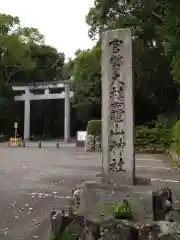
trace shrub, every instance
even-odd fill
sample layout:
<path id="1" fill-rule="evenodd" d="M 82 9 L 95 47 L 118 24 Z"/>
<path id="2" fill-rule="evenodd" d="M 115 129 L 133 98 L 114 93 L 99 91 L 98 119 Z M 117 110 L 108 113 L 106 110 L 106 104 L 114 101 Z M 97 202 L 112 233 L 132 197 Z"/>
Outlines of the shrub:
<path id="1" fill-rule="evenodd" d="M 165 148 L 170 146 L 172 142 L 172 132 L 170 129 L 158 128 L 152 128 L 150 129 L 147 127 L 140 126 L 136 128 L 136 148 L 139 150 L 151 151 L 156 152 L 157 150 L 158 149 L 162 151 L 163 149 L 163 152 Z"/>
<path id="2" fill-rule="evenodd" d="M 87 133 L 95 136 L 101 135 L 101 120 L 92 120 L 88 122 L 87 129 Z"/>
<path id="3" fill-rule="evenodd" d="M 172 129 L 172 128 L 176 122 L 177 122 L 178 118 L 176 113 L 171 113 L 171 115 L 168 114 L 170 113 L 166 113 L 158 116 L 156 122 L 155 120 L 155 124 L 156 128 L 163 129 L 161 128 L 166 129 Z"/>
<path id="4" fill-rule="evenodd" d="M 172 133 L 174 144 L 171 146 L 175 147 L 175 150 L 178 156 L 178 160 L 176 159 L 174 159 L 176 163 L 177 160 L 178 162 L 178 166 L 179 164 L 180 148 L 180 120 L 178 120 L 175 125 L 174 125 L 172 129 Z M 177 166 L 177 163 L 176 164 Z"/>
<path id="5" fill-rule="evenodd" d="M 165 149 L 166 148 L 170 146 L 173 141 L 172 136 L 173 136 L 172 131 L 171 129 L 159 128 L 149 128 L 146 126 L 137 126 L 136 129 L 136 140 L 135 144 L 137 149 L 142 150 L 155 151 L 159 149 L 159 151 L 164 151 Z M 87 129 L 88 134 L 90 134 L 96 136 L 101 135 L 101 120 L 92 120 L 88 122 Z M 179 123 L 179 131 L 180 129 L 180 121 Z M 180 138 L 180 133 L 179 135 L 179 140 Z"/>
<path id="6" fill-rule="evenodd" d="M 180 120 L 178 120 L 174 126 L 173 125 L 172 132 L 173 136 L 175 141 L 180 142 Z"/>
<path id="7" fill-rule="evenodd" d="M 126 199 L 125 199 L 121 202 L 114 203 L 109 206 L 109 212 L 113 217 L 118 218 L 123 218 L 127 219 L 125 218 L 131 219 L 132 217 L 132 209 L 128 200 Z"/>

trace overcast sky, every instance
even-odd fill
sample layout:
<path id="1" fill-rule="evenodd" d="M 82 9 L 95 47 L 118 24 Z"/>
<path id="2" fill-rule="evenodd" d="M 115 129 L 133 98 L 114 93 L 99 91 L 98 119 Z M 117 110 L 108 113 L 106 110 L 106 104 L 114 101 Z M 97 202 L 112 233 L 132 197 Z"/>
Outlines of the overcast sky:
<path id="1" fill-rule="evenodd" d="M 21 0 L 1 0 L 0 13 L 10 14 L 14 16 L 18 16 L 20 18 L 21 24 L 24 28 L 24 26 L 39 28 L 38 29 L 41 33 L 45 35 L 46 44 L 51 45 L 55 47 L 60 51 L 65 53 L 66 58 L 73 57 L 76 50 L 80 48 L 80 49 L 84 49 L 91 48 L 94 43 L 89 39 L 88 34 L 88 27 L 85 22 L 85 17 L 88 12 L 89 8 L 93 5 L 94 0 L 50 0 L 52 1 L 44 0 L 33 0 L 29 1 Z"/>

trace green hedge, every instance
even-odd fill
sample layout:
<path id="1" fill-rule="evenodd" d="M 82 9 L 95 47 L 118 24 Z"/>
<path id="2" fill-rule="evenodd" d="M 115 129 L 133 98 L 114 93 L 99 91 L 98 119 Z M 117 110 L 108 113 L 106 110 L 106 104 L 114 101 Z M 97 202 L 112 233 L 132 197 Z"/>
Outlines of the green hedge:
<path id="1" fill-rule="evenodd" d="M 146 127 L 141 126 L 136 128 L 136 143 L 135 143 L 137 151 L 154 152 L 162 152 L 171 145 L 172 141 L 173 143 L 172 137 L 172 133 L 171 129 L 166 129 L 152 128 L 150 129 Z"/>
<path id="2" fill-rule="evenodd" d="M 173 149 L 176 153 L 178 156 L 180 156 L 180 120 L 178 120 L 174 125 L 172 128 L 173 144 L 171 145 L 171 149 Z M 180 168 L 180 166 L 179 157 L 178 158 L 179 159 L 174 159 L 172 160 L 176 162 L 176 165 L 178 162 L 178 168 Z"/>
<path id="3" fill-rule="evenodd" d="M 101 120 L 92 120 L 88 122 L 87 129 L 87 133 L 95 136 L 101 135 Z"/>
<path id="4" fill-rule="evenodd" d="M 173 137 L 176 142 L 180 143 L 180 121 L 179 119 L 173 127 L 172 130 Z"/>
<path id="5" fill-rule="evenodd" d="M 143 141 L 148 141 L 150 143 L 161 143 L 163 145 L 170 145 L 172 141 L 172 131 L 167 129 L 162 129 L 160 130 L 156 128 L 151 129 L 145 128 L 138 129 L 137 127 L 136 132 L 136 143 Z"/>
<path id="6" fill-rule="evenodd" d="M 172 130 L 170 129 L 149 128 L 144 126 L 137 126 L 136 129 L 135 133 L 136 137 L 135 144 L 137 151 L 154 152 L 162 152 L 171 145 L 173 141 Z M 88 134 L 95 135 L 95 136 L 100 135 L 101 135 L 101 120 L 92 120 L 88 122 L 87 129 Z"/>

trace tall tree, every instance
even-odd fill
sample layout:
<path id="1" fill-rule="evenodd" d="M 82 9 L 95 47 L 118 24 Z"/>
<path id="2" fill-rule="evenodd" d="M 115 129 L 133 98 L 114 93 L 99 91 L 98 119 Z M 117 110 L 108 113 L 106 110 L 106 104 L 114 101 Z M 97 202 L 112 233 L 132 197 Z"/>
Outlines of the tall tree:
<path id="1" fill-rule="evenodd" d="M 78 112 L 79 119 L 81 119 L 83 123 L 83 124 L 87 124 L 87 121 L 91 118 L 100 118 L 101 112 L 101 80 L 100 57 L 100 48 L 97 46 L 92 49 L 93 50 L 82 51 L 78 51 L 75 59 L 74 62 L 73 74 L 74 78 L 74 90 L 75 94 L 74 99 L 74 105 Z"/>
<path id="2" fill-rule="evenodd" d="M 56 49 L 50 46 L 46 45 L 41 45 L 31 44 L 31 51 L 30 56 L 35 65 L 34 69 L 28 72 L 29 71 L 24 72 L 23 74 L 24 78 L 26 78 L 28 82 L 40 82 L 38 81 L 45 82 L 49 81 L 57 80 L 62 78 L 62 73 L 64 62 L 65 57 L 63 53 L 59 53 Z"/>
<path id="3" fill-rule="evenodd" d="M 22 41 L 21 40 L 20 31 L 21 33 L 21 28 L 20 23 L 18 17 L 13 17 L 9 15 L 1 14 L 0 15 L 0 81 L 3 82 L 10 82 L 13 75 L 19 71 L 23 71 L 27 69 L 32 69 L 34 65 L 33 64 L 30 57 L 30 46 Z"/>
<path id="4" fill-rule="evenodd" d="M 94 0 L 94 6 L 89 11 L 86 20 L 89 26 L 89 34 L 91 38 L 98 38 L 102 32 L 111 29 L 131 27 L 132 28 L 133 42 L 133 70 L 135 85 L 135 94 L 136 118 L 137 122 L 142 122 L 150 120 L 156 117 L 156 115 L 174 108 L 176 104 L 178 88 L 173 82 L 172 79 L 170 63 L 171 63 L 167 57 L 165 49 L 166 39 L 162 32 L 165 32 L 164 19 L 168 22 L 170 8 L 166 0 L 154 0 L 150 1 L 140 0 L 108 0 L 110 1 L 102 0 Z M 167 95 L 170 96 L 167 101 Z M 144 110 L 142 113 L 142 107 Z"/>
<path id="5" fill-rule="evenodd" d="M 39 45 L 44 45 L 45 38 L 44 35 L 41 34 L 38 30 L 39 29 L 26 27 L 20 30 L 18 34 L 20 35 L 22 41 L 26 43 L 29 43 Z"/>
<path id="6" fill-rule="evenodd" d="M 0 132 L 5 131 L 10 133 L 12 130 L 12 125 L 13 121 L 18 120 L 22 128 L 23 124 L 23 104 L 13 103 L 13 94 L 9 83 L 14 84 L 18 82 L 25 84 L 28 82 L 45 81 L 51 81 L 63 78 L 62 77 L 62 70 L 64 63 L 64 59 L 65 57 L 63 53 L 59 53 L 55 48 L 44 44 L 44 37 L 36 28 L 22 28 L 18 17 L 13 17 L 9 15 L 0 14 L 0 56 L 1 60 L 0 65 Z M 44 129 L 40 127 L 44 124 L 44 119 L 51 113 L 47 109 L 52 109 L 54 102 L 46 102 L 43 104 L 40 102 L 35 104 L 35 107 L 32 107 L 32 122 L 36 122 L 37 129 L 40 128 L 42 132 Z M 55 126 L 48 125 L 51 131 Z M 38 125 L 37 122 L 40 118 L 40 122 Z M 59 116 L 57 116 L 58 122 L 59 120 Z"/>

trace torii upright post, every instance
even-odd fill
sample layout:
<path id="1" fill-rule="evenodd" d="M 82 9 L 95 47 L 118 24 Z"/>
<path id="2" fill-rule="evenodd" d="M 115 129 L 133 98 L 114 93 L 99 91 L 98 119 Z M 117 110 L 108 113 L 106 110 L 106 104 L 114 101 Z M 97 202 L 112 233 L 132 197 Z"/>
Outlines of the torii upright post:
<path id="1" fill-rule="evenodd" d="M 29 89 L 26 89 L 25 92 L 24 108 L 24 140 L 27 141 L 30 139 L 30 94 Z"/>
<path id="2" fill-rule="evenodd" d="M 69 84 L 65 84 L 65 103 L 64 118 L 64 139 L 65 143 L 68 143 L 70 140 L 70 88 Z"/>

